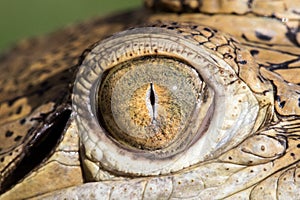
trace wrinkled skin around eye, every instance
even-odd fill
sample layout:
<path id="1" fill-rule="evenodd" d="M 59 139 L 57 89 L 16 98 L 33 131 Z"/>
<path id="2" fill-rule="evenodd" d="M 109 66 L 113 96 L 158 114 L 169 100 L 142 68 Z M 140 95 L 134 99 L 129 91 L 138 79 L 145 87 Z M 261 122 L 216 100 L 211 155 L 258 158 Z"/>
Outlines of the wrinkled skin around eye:
<path id="1" fill-rule="evenodd" d="M 95 47 L 87 57 L 103 56 L 94 63 L 82 64 L 74 89 L 74 109 L 78 110 L 77 121 L 83 142 L 86 157 L 87 169 L 96 180 L 103 180 L 102 171 L 108 171 L 126 176 L 130 175 L 144 176 L 170 173 L 189 167 L 197 163 L 214 158 L 221 153 L 237 144 L 239 140 L 231 140 L 235 138 L 243 139 L 249 135 L 250 131 L 261 125 L 261 121 L 255 121 L 259 112 L 259 106 L 257 100 L 245 83 L 235 74 L 234 70 L 220 58 L 212 56 L 209 51 L 196 44 L 193 38 L 182 37 L 166 28 L 150 27 L 123 32 Z M 131 106 L 134 100 L 140 96 L 148 96 L 145 85 L 150 85 L 153 95 L 153 103 L 146 97 L 142 101 L 140 108 L 137 112 L 146 112 L 150 119 L 147 123 L 139 120 L 146 120 L 138 115 L 131 115 Z M 190 66 L 186 66 L 180 62 L 172 61 L 168 58 L 155 58 L 149 59 L 139 56 L 141 50 L 145 56 L 168 55 L 188 62 Z M 181 89 L 178 93 L 176 89 L 171 94 L 160 95 L 158 90 L 163 87 L 168 88 L 167 91 L 171 91 L 173 87 Z M 125 63 L 118 62 L 120 66 L 114 66 L 114 60 L 123 59 Z M 167 103 L 160 102 L 160 98 L 167 98 L 171 98 Z M 91 90 L 86 90 L 85 82 L 91 84 Z M 207 86 L 206 90 L 202 89 L 201 78 Z M 99 95 L 99 107 L 95 106 L 95 100 Z M 102 74 L 108 70 L 113 70 L 106 77 Z M 98 162 L 100 162 L 101 168 L 94 171 Z M 152 130 L 161 129 L 161 131 L 149 131 L 149 126 Z M 185 48 L 186 54 L 180 52 Z M 177 40 L 183 40 L 178 45 Z M 172 119 L 167 115 L 174 115 Z M 105 56 L 105 61 L 100 59 Z M 151 35 L 145 35 L 151 31 Z M 108 51 L 106 45 L 110 45 Z M 154 114 L 158 116 L 156 121 Z M 93 72 L 98 70 L 99 74 Z M 94 118 L 98 115 L 100 119 Z M 158 102 L 155 106 L 156 98 Z M 140 124 L 136 125 L 137 120 Z M 174 108 L 165 108 L 170 106 Z"/>
<path id="2" fill-rule="evenodd" d="M 256 65 L 249 53 L 245 50 L 234 40 L 210 30 L 217 37 L 222 37 L 236 50 L 232 57 L 240 61 L 235 64 L 229 61 L 224 62 L 221 50 L 216 54 L 204 45 L 199 45 L 199 41 L 203 41 L 200 31 L 206 31 L 210 29 L 199 27 L 191 29 L 192 25 L 186 24 L 179 24 L 180 35 L 176 30 L 178 25 L 159 24 L 152 28 L 143 28 L 121 33 L 104 41 L 87 56 L 88 60 L 95 57 L 94 62 L 83 62 L 81 67 L 83 75 L 89 67 L 99 72 L 109 69 L 115 69 L 115 60 L 131 61 L 139 69 L 144 68 L 132 60 L 139 59 L 142 51 L 144 56 L 169 56 L 189 63 L 211 90 L 212 106 L 206 110 L 206 117 L 202 118 L 201 125 L 194 124 L 191 118 L 190 129 L 186 129 L 180 134 L 190 134 L 194 137 L 188 137 L 186 146 L 179 151 L 172 146 L 172 154 L 162 146 L 158 149 L 151 149 L 141 143 L 130 147 L 119 142 L 117 138 L 106 137 L 110 129 L 96 119 L 95 124 L 91 122 L 94 118 L 89 113 L 84 111 L 84 106 L 93 111 L 93 104 L 76 103 L 89 100 L 93 93 L 76 87 L 75 82 L 74 101 L 79 114 L 76 120 L 82 135 L 85 149 L 85 162 L 87 173 L 95 180 L 101 181 L 106 180 L 101 184 L 90 184 L 102 191 L 111 191 L 113 195 L 135 195 L 147 198 L 167 198 L 171 197 L 208 199 L 213 198 L 219 199 L 228 197 L 237 198 L 256 198 L 256 196 L 264 195 L 265 178 L 275 173 L 285 165 L 281 160 L 289 160 L 292 167 L 297 159 L 297 149 L 298 143 L 278 135 L 273 131 L 277 125 L 272 128 L 264 129 L 264 124 L 270 120 L 273 100 L 271 84 L 261 79 L 255 69 Z M 146 91 L 153 90 L 151 78 L 145 82 L 150 86 L 143 89 L 133 89 L 134 93 L 129 91 L 129 99 L 136 92 L 141 92 L 144 107 L 150 101 Z M 101 82 L 103 76 L 89 73 L 86 79 L 91 85 Z M 77 79 L 79 83 L 84 85 L 84 78 L 80 74 Z M 285 154 L 288 143 L 293 153 L 289 155 Z M 139 129 L 127 129 L 135 134 L 140 134 Z M 258 81 L 253 85 L 249 82 L 243 83 L 254 79 Z M 103 62 L 98 54 L 103 56 L 107 59 Z M 248 71 L 248 77 L 244 77 L 244 70 Z M 100 91 L 100 95 L 107 95 L 104 90 Z M 126 85 L 122 90 L 128 95 Z M 119 45 L 119 38 L 123 40 L 123 44 Z M 118 119 L 117 113 L 111 120 Z M 147 115 L 151 116 L 151 108 Z M 111 45 L 108 52 L 107 44 Z M 87 186 L 81 186 L 83 191 Z M 113 98 L 109 98 L 111 102 L 113 104 Z M 130 102 L 124 105 L 131 106 Z M 155 176 L 149 179 L 148 175 Z M 128 178 L 131 179 L 128 187 Z M 119 62 L 121 66 L 127 65 Z M 177 112 L 172 109 L 172 114 Z M 85 123 L 85 118 L 90 123 Z M 199 31 L 199 36 L 195 33 Z M 70 189 L 70 194 L 74 193 Z M 137 81 L 137 85 L 141 84 Z"/>
<path id="3" fill-rule="evenodd" d="M 228 197 L 237 198 L 256 198 L 256 196 L 264 195 L 265 178 L 275 173 L 285 165 L 281 160 L 290 160 L 291 166 L 297 159 L 297 143 L 274 133 L 273 128 L 261 129 L 271 116 L 273 99 L 271 85 L 260 78 L 254 85 L 243 82 L 259 78 L 254 61 L 248 52 L 232 39 L 210 30 L 217 37 L 222 37 L 235 51 L 231 58 L 235 58 L 240 61 L 233 65 L 231 61 L 224 62 L 221 48 L 218 55 L 205 45 L 199 45 L 204 39 L 202 32 L 209 29 L 199 27 L 191 29 L 192 25 L 182 24 L 178 26 L 181 34 L 176 31 L 177 25 L 168 25 L 162 24 L 152 28 L 143 28 L 129 31 L 108 39 L 91 51 L 87 57 L 91 59 L 99 54 L 107 58 L 103 62 L 100 57 L 93 62 L 82 63 L 82 72 L 96 65 L 95 71 L 104 71 L 108 69 L 116 69 L 114 59 L 120 59 L 134 63 L 137 70 L 144 68 L 132 59 L 139 59 L 141 54 L 153 56 L 157 55 L 168 56 L 187 62 L 199 75 L 210 91 L 212 100 L 210 108 L 206 109 L 206 117 L 202 118 L 201 125 L 197 126 L 192 117 L 189 126 L 193 128 L 183 130 L 181 134 L 190 134 L 194 137 L 187 137 L 186 146 L 178 151 L 176 146 L 172 147 L 172 151 L 163 151 L 166 147 L 161 145 L 159 149 L 152 149 L 140 143 L 133 148 L 118 142 L 118 138 L 114 138 L 113 142 L 108 141 L 112 138 L 106 136 L 107 127 L 97 120 L 94 125 L 88 113 L 79 109 L 90 106 L 93 111 L 93 105 L 79 104 L 76 94 L 80 94 L 80 98 L 91 97 L 91 93 L 81 90 L 75 83 L 74 102 L 80 111 L 77 120 L 82 136 L 89 135 L 83 141 L 86 169 L 93 179 L 111 181 L 98 185 L 91 183 L 101 191 L 115 191 L 112 195 L 142 195 L 146 198 L 167 198 L 171 197 L 208 199 L 213 198 L 219 199 Z M 147 107 L 147 97 L 147 91 L 153 90 L 151 78 L 145 81 L 149 86 L 140 90 L 132 86 L 132 92 L 127 91 L 126 83 L 122 90 L 131 99 L 135 92 L 142 92 L 143 105 Z M 94 76 L 90 74 L 86 80 L 92 84 L 101 82 L 102 75 Z M 287 144 L 291 145 L 292 156 L 285 154 Z M 134 134 L 140 134 L 139 129 L 127 129 Z M 127 111 L 128 115 L 121 113 L 119 117 L 125 116 L 130 119 L 130 111 Z M 105 54 L 107 42 L 111 45 L 110 50 Z M 83 77 L 79 75 L 78 82 L 83 83 Z M 164 176 L 148 178 L 148 175 L 154 176 L 159 174 Z M 244 70 L 248 70 L 248 77 L 244 77 Z M 100 95 L 108 95 L 104 90 L 100 91 Z M 119 38 L 123 40 L 124 44 L 119 45 Z M 133 178 L 128 186 L 127 178 Z M 112 106 L 114 100 L 108 96 Z M 83 123 L 86 117 L 90 123 Z M 147 77 L 148 73 L 138 72 Z M 116 120 L 118 116 L 114 116 L 110 120 Z M 148 109 L 148 115 L 151 116 L 151 110 Z M 89 186 L 83 186 L 81 191 L 85 189 Z M 116 177 L 119 173 L 123 178 Z M 172 114 L 176 114 L 176 111 L 172 110 Z M 176 126 L 176 119 L 172 125 Z M 121 66 L 127 65 L 119 62 Z M 149 74 L 153 73 L 148 68 Z M 141 84 L 137 80 L 136 85 Z M 130 102 L 124 104 L 130 106 Z M 117 111 L 123 109 L 118 107 Z M 119 126 L 117 122 L 114 126 Z M 212 42 L 211 46 L 216 45 Z M 198 30 L 200 34 L 196 34 Z"/>

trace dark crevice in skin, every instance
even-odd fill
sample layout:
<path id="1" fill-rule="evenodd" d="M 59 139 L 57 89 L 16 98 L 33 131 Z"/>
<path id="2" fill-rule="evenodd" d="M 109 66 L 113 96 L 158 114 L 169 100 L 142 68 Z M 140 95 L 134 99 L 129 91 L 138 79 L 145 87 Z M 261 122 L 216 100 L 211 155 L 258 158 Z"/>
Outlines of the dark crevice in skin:
<path id="1" fill-rule="evenodd" d="M 241 42 L 241 44 L 247 47 L 254 47 L 252 48 L 267 50 L 280 53 L 289 55 L 294 56 L 298 56 L 296 57 L 300 56 L 300 55 L 294 53 L 272 48 L 272 47 L 276 46 L 274 45 L 275 44 L 270 44 L 262 43 L 255 41 L 253 41 L 249 40 L 243 33 L 242 37 L 246 42 L 250 42 L 249 43 L 245 43 Z M 287 45 L 277 45 L 275 45 L 278 46 L 279 47 L 285 47 L 283 46 L 291 47 Z M 255 44 L 262 45 L 266 45 L 264 46 L 256 46 Z M 251 43 L 253 44 L 250 44 Z M 271 48 L 268 48 L 269 47 Z"/>
<path id="2" fill-rule="evenodd" d="M 300 124 L 299 120 L 291 119 L 287 119 L 289 118 L 285 119 L 285 122 L 290 122 L 286 124 L 285 124 L 282 126 L 280 127 L 283 127 L 287 129 L 296 129 L 297 132 L 297 130 L 300 126 Z M 299 137 L 298 135 L 295 136 Z"/>
<path id="3" fill-rule="evenodd" d="M 192 12 L 196 12 L 200 10 L 199 9 L 202 5 L 202 1 L 200 0 L 198 0 L 198 5 L 199 3 L 198 7 L 194 8 L 192 8 L 184 2 L 187 2 L 184 0 L 180 0 L 181 6 L 182 9 L 181 9 L 180 13 Z"/>
<path id="4" fill-rule="evenodd" d="M 300 30 L 300 26 L 299 28 L 298 26 L 296 30 L 292 30 L 294 29 L 287 27 L 289 26 L 286 26 L 288 31 L 285 33 L 287 34 L 285 34 L 287 38 L 288 38 L 290 42 L 292 42 L 295 46 L 300 47 L 300 45 L 298 41 L 297 40 L 297 34 Z"/>
<path id="5" fill-rule="evenodd" d="M 188 11 L 190 8 L 189 7 L 185 5 L 185 0 L 179 0 L 181 5 L 182 10 Z M 180 10 L 180 12 L 181 12 L 181 11 Z"/>
<path id="6" fill-rule="evenodd" d="M 245 41 L 253 44 L 264 45 L 270 47 L 278 46 L 281 47 L 290 47 L 290 45 L 288 44 L 279 44 L 269 43 L 265 43 L 257 41 L 251 40 L 243 33 L 241 36 L 241 38 L 245 40 Z M 261 48 L 261 46 L 258 46 L 258 48 Z M 242 44 L 245 45 L 249 45 L 247 44 Z M 270 49 L 268 50 L 272 50 L 274 49 Z M 267 49 L 269 48 L 264 47 Z M 254 46 L 252 47 L 257 47 L 255 46 Z M 286 53 L 291 53 L 289 52 L 288 52 Z"/>
<path id="7" fill-rule="evenodd" d="M 280 95 L 278 95 L 278 90 L 276 85 L 273 80 L 269 80 L 273 87 L 274 94 L 273 95 L 275 103 L 279 106 L 278 107 L 282 109 L 281 106 L 282 106 L 282 102 L 280 100 Z M 280 118 L 284 118 L 285 118 L 285 122 L 286 120 L 287 122 L 286 117 L 297 119 L 299 118 L 299 115 L 295 114 L 293 114 L 283 115 L 278 112 L 277 109 L 274 109 L 275 115 Z M 285 81 L 283 82 L 287 83 L 289 82 Z M 279 119 L 281 120 L 283 119 Z"/>
<path id="8" fill-rule="evenodd" d="M 259 53 L 259 51 L 254 49 L 252 50 L 250 50 L 251 55 L 254 56 L 258 55 Z"/>
<path id="9" fill-rule="evenodd" d="M 266 62 L 270 65 L 264 67 L 268 68 L 271 72 L 272 71 L 280 69 L 289 69 L 289 65 L 296 62 L 300 61 L 300 57 L 292 60 L 291 60 L 281 63 L 274 63 Z"/>
<path id="10" fill-rule="evenodd" d="M 286 23 L 282 23 L 282 18 L 280 18 L 274 15 L 270 16 L 270 17 L 279 21 L 280 22 L 286 27 L 287 31 L 285 34 L 285 35 L 289 41 L 297 47 L 300 47 L 300 45 L 297 39 L 297 34 L 300 30 L 300 29 L 299 25 L 297 28 L 290 28 Z"/>
<path id="11" fill-rule="evenodd" d="M 260 32 L 256 31 L 255 32 L 255 36 L 259 39 L 264 41 L 268 41 L 272 40 L 272 37 L 268 35 L 266 35 Z"/>
<path id="12" fill-rule="evenodd" d="M 198 0 L 198 10 L 200 10 L 203 5 L 203 1 L 202 0 Z"/>
<path id="13" fill-rule="evenodd" d="M 279 101 L 277 100 L 280 100 L 280 97 L 276 94 L 278 94 L 278 90 L 276 85 L 273 80 L 269 80 L 273 87 L 273 92 L 274 90 L 273 94 L 274 100 L 277 101 L 276 104 L 277 103 L 278 103 L 281 101 L 277 102 Z M 277 112 L 275 108 L 274 110 Z"/>
<path id="14" fill-rule="evenodd" d="M 63 109 L 59 109 L 54 113 L 52 115 L 38 131 L 35 135 L 34 139 L 27 145 L 23 151 L 24 157 L 18 165 L 13 171 L 13 172 L 8 175 L 3 182 L 0 189 L 0 194 L 5 192 L 28 175 L 31 171 L 37 167 L 47 158 L 53 153 L 55 148 L 61 140 L 63 136 L 62 134 L 70 117 L 71 109 L 65 106 L 61 108 Z"/>
<path id="15" fill-rule="evenodd" d="M 267 79 L 261 75 L 261 74 L 260 72 L 257 76 L 258 80 L 263 83 L 265 83 L 269 81 L 269 79 Z M 265 66 L 261 64 L 258 64 L 259 68 L 259 72 L 261 69 L 261 68 L 265 68 Z M 264 95 L 266 95 L 267 92 L 270 92 L 270 88 L 269 90 L 266 90 L 261 93 Z"/>
<path id="16" fill-rule="evenodd" d="M 247 5 L 249 9 L 252 9 L 253 0 L 248 0 Z"/>
<path id="17" fill-rule="evenodd" d="M 286 27 L 287 31 L 285 34 L 286 38 L 293 44 L 297 47 L 300 47 L 300 45 L 297 39 L 297 33 L 300 32 L 300 29 L 299 24 L 297 28 L 293 28 L 289 27 L 286 23 L 282 23 L 283 18 L 278 17 L 273 14 L 269 17 L 275 19 L 278 21 Z"/>

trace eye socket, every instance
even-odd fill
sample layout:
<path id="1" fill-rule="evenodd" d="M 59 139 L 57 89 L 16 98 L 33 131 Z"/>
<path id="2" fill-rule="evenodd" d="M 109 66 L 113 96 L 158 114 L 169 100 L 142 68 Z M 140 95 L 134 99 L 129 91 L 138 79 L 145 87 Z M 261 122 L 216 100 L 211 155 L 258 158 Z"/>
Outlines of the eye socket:
<path id="1" fill-rule="evenodd" d="M 119 33 L 99 43 L 86 56 L 79 69 L 74 85 L 73 98 L 73 107 L 76 112 L 76 122 L 84 151 L 83 158 L 85 167 L 93 177 L 93 180 L 104 180 L 103 171 L 126 176 L 140 176 L 166 174 L 180 170 L 200 162 L 217 157 L 221 153 L 238 144 L 262 123 L 256 121 L 259 113 L 259 106 L 257 98 L 244 81 L 240 79 L 235 68 L 231 66 L 215 52 L 199 44 L 188 31 L 180 35 L 175 28 L 170 29 L 163 27 L 147 27 L 133 29 Z"/>

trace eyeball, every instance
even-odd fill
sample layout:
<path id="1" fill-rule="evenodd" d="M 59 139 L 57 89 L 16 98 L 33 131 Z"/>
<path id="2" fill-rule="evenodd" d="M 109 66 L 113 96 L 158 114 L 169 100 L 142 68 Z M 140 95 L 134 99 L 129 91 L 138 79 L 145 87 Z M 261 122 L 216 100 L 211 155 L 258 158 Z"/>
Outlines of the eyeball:
<path id="1" fill-rule="evenodd" d="M 176 153 L 175 149 L 184 148 L 189 137 L 196 133 L 186 134 L 190 121 L 201 122 L 205 116 L 212 103 L 213 92 L 208 89 L 197 72 L 187 64 L 176 60 L 165 57 L 150 56 L 126 61 L 113 67 L 103 78 L 98 90 L 98 100 L 96 109 L 99 121 L 107 132 L 108 137 L 126 148 L 138 151 L 145 150 L 161 152 L 173 154 Z M 202 115 L 198 115 L 201 110 Z M 200 127 L 200 122 L 196 126 Z"/>
<path id="2" fill-rule="evenodd" d="M 118 33 L 96 44 L 85 57 L 78 71 L 73 93 L 73 107 L 76 112 L 75 118 L 84 151 L 82 152 L 85 168 L 94 180 L 103 180 L 103 171 L 124 176 L 145 176 L 167 174 L 181 170 L 201 162 L 212 159 L 241 142 L 255 129 L 260 126 L 262 120 L 257 121 L 260 110 L 259 99 L 239 76 L 237 70 L 222 58 L 219 53 L 203 45 L 198 41 L 203 41 L 207 34 L 200 34 L 196 39 L 191 32 L 179 31 L 166 25 L 158 27 L 147 27 L 137 28 Z M 207 31 L 205 27 L 198 27 L 198 32 Z"/>

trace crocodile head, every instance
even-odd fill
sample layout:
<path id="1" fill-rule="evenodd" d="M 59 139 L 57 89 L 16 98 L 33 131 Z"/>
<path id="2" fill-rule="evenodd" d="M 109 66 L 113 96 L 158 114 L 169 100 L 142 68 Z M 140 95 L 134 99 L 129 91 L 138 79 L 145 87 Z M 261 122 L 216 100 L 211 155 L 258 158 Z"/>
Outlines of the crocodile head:
<path id="1" fill-rule="evenodd" d="M 47 36 L 25 41 L 3 56 L 0 61 L 0 171 L 0 199 L 48 198 L 113 199 L 298 199 L 300 185 L 300 116 L 299 41 L 300 4 L 294 1 L 208 1 L 179 1 L 147 0 L 145 8 L 105 18 L 97 19 L 70 27 Z"/>

